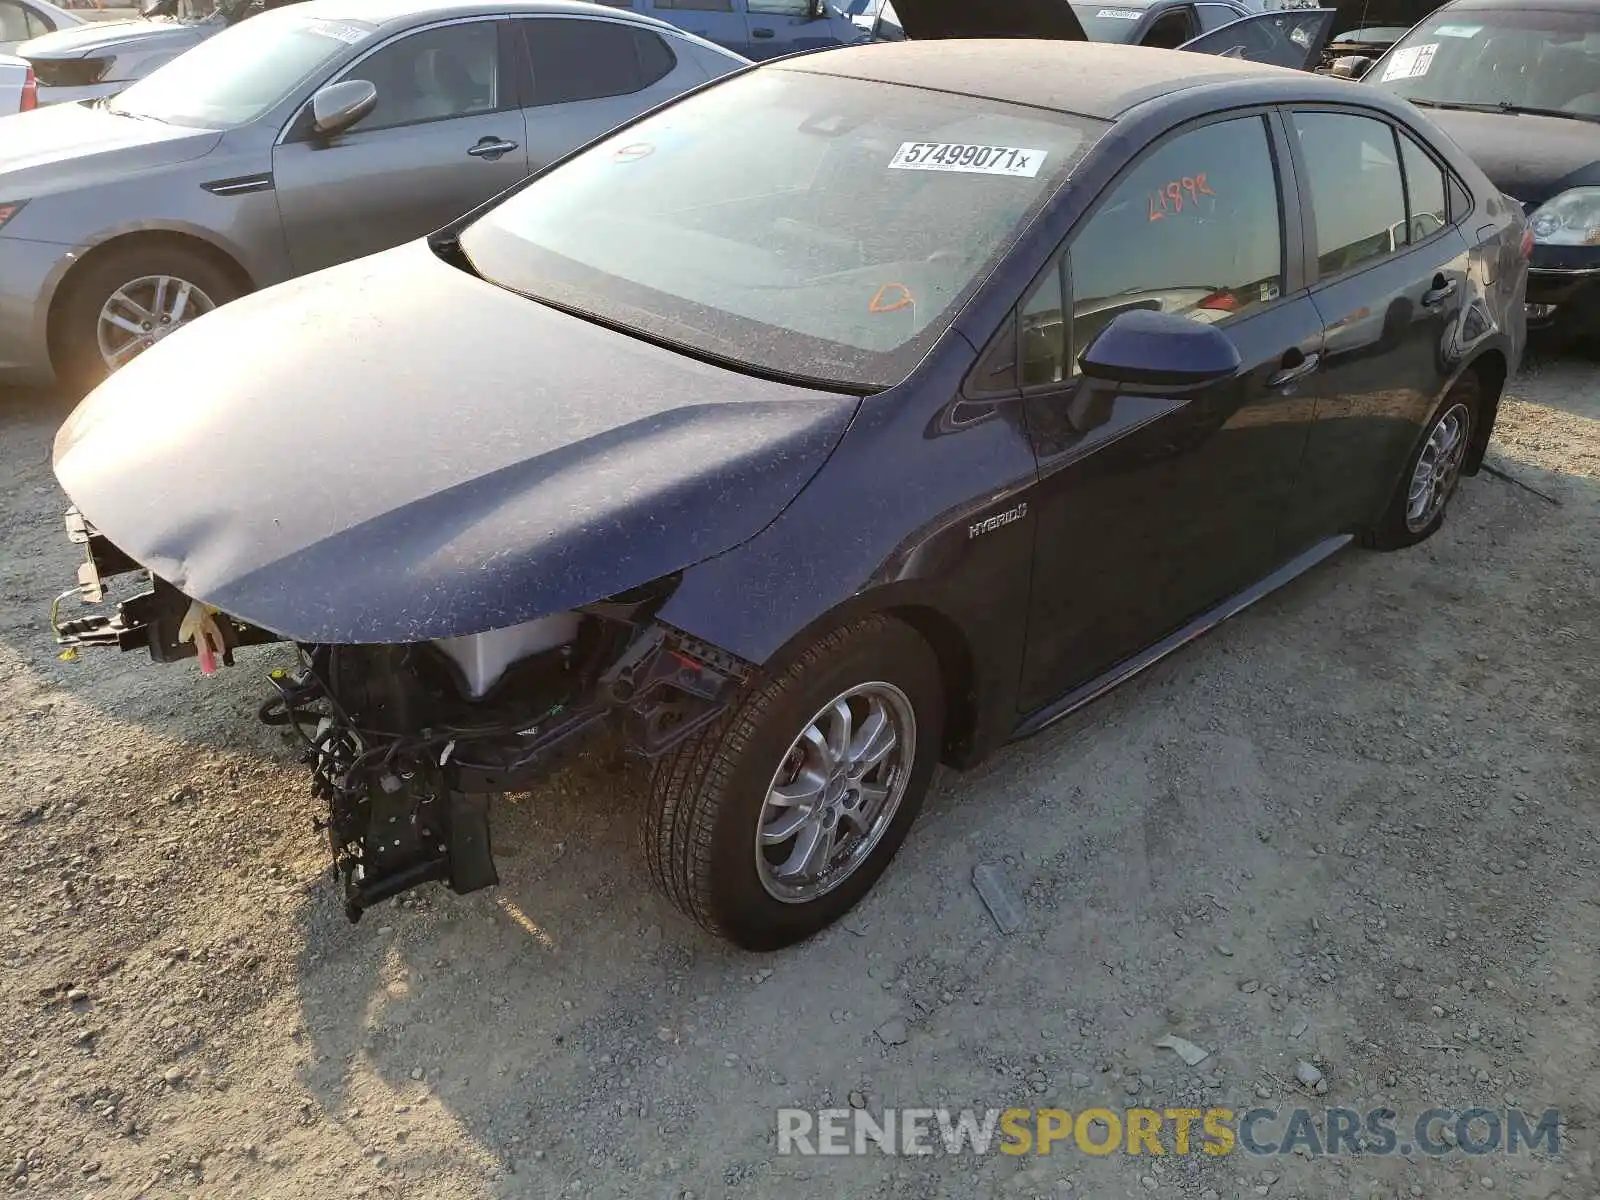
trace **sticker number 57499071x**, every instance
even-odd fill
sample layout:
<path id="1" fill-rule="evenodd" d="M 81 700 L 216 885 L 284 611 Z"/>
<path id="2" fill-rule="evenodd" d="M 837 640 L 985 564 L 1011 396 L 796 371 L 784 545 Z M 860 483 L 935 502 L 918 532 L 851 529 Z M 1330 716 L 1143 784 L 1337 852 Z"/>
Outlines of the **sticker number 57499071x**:
<path id="1" fill-rule="evenodd" d="M 901 145 L 889 163 L 890 169 L 938 171 L 1003 175 L 1032 178 L 1037 176 L 1047 155 L 1046 151 L 1019 147 L 919 142 L 908 142 Z"/>

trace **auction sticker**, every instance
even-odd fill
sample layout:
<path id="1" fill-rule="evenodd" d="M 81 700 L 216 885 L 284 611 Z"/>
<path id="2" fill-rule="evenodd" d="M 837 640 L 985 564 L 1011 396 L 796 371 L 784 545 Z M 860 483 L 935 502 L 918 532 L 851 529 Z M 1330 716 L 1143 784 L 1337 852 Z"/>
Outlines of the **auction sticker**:
<path id="1" fill-rule="evenodd" d="M 957 172 L 1033 178 L 1037 176 L 1047 155 L 1047 151 L 1020 147 L 920 142 L 907 142 L 901 146 L 889 163 L 890 169 Z"/>
<path id="2" fill-rule="evenodd" d="M 357 44 L 366 38 L 371 31 L 362 27 L 328 20 L 316 20 L 309 23 L 309 28 L 313 31 L 350 45 Z"/>
<path id="3" fill-rule="evenodd" d="M 1444 37 L 1469 39 L 1478 35 L 1483 29 L 1483 25 L 1442 25 L 1434 31 L 1435 36 Z"/>
<path id="4" fill-rule="evenodd" d="M 1421 77 L 1427 74 L 1440 43 L 1429 43 L 1408 48 L 1395 52 L 1382 77 L 1383 82 L 1399 79 L 1405 79 Z"/>

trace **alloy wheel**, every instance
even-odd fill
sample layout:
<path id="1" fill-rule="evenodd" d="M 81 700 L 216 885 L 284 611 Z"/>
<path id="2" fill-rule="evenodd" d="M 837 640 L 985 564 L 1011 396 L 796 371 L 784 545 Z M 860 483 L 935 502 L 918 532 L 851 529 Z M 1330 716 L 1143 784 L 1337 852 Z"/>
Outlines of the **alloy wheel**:
<path id="1" fill-rule="evenodd" d="M 770 783 L 758 823 L 755 852 L 761 884 L 771 897 L 786 904 L 809 903 L 835 890 L 868 859 L 893 822 L 906 791 L 916 759 L 917 725 L 913 706 L 904 692 L 890 683 L 872 682 L 848 690 L 820 709 L 793 742 Z"/>
<path id="2" fill-rule="evenodd" d="M 101 308 L 97 324 L 99 350 L 108 370 L 115 370 L 180 327 L 214 309 L 216 305 L 207 293 L 192 283 L 174 276 L 152 275 L 130 281 L 116 290 Z"/>
<path id="3" fill-rule="evenodd" d="M 1471 412 L 1465 403 L 1455 403 L 1436 421 L 1422 450 L 1409 485 L 1406 512 L 1406 524 L 1410 532 L 1417 533 L 1427 528 L 1438 516 L 1448 502 L 1459 479 L 1471 428 Z"/>

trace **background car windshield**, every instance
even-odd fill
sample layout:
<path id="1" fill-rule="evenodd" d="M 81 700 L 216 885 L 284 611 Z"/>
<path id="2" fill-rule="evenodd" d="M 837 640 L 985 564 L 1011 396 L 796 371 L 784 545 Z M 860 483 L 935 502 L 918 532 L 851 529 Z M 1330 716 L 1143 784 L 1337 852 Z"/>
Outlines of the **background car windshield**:
<path id="1" fill-rule="evenodd" d="M 1145 14 L 1145 6 L 1139 4 L 1131 5 L 1076 3 L 1070 5 L 1089 39 L 1098 42 L 1127 43 L 1132 41 L 1139 22 Z"/>
<path id="2" fill-rule="evenodd" d="M 266 12 L 232 27 L 190 49 L 107 102 L 110 110 L 180 125 L 222 129 L 244 124 L 266 113 L 289 96 L 305 79 L 373 34 L 374 27 L 360 22 L 308 19 L 293 11 Z"/>
<path id="3" fill-rule="evenodd" d="M 1105 125 L 1101 122 L 956 95 L 789 70 L 765 69 L 714 87 L 611 137 L 513 196 L 465 230 L 460 245 L 481 276 L 516 290 L 751 369 L 849 387 L 887 387 L 905 378 Z"/>
<path id="4" fill-rule="evenodd" d="M 1476 9 L 1435 14 L 1399 43 L 1368 78 L 1413 102 L 1523 107 L 1600 117 L 1600 10 L 1544 10 L 1509 8 L 1492 10 Z"/>

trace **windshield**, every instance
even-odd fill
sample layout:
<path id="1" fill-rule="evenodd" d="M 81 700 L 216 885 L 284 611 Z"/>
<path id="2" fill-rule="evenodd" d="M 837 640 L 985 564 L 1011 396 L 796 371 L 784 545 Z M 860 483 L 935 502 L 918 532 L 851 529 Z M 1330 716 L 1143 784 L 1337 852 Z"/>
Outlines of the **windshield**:
<path id="1" fill-rule="evenodd" d="M 1101 122 L 970 97 L 766 67 L 708 89 L 603 141 L 525 188 L 470 226 L 459 241 L 476 272 L 500 285 L 747 369 L 855 389 L 889 387 L 905 378 L 952 321 L 958 310 L 1106 125 Z"/>
<path id="2" fill-rule="evenodd" d="M 307 78 L 374 34 L 374 26 L 358 22 L 314 20 L 286 10 L 264 13 L 225 30 L 185 52 L 107 102 L 109 111 L 186 126 L 221 129 L 242 125 L 266 113 L 291 95 Z"/>
<path id="3" fill-rule="evenodd" d="M 1131 42 L 1138 24 L 1145 14 L 1145 6 L 1126 6 L 1085 3 L 1074 3 L 1070 5 L 1090 41 L 1124 43 Z"/>
<path id="4" fill-rule="evenodd" d="M 1437 13 L 1400 41 L 1368 78 L 1417 104 L 1519 109 L 1592 119 L 1600 117 L 1600 9 L 1543 10 L 1506 7 Z"/>

